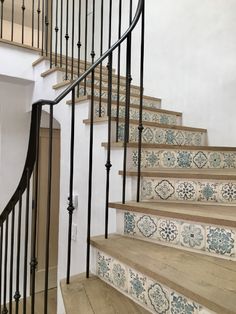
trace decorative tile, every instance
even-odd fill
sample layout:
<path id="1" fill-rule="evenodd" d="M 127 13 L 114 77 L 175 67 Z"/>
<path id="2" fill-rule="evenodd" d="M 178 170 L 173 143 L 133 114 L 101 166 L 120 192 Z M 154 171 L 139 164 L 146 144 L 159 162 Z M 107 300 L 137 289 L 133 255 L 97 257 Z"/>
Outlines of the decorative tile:
<path id="1" fill-rule="evenodd" d="M 171 295 L 171 314 L 197 314 L 199 306 L 190 300 L 174 292 L 172 292 Z"/>
<path id="2" fill-rule="evenodd" d="M 167 180 L 163 180 L 157 184 L 155 188 L 155 191 L 158 196 L 163 200 L 167 200 L 169 198 L 173 195 L 175 190 L 172 184 Z"/>
<path id="3" fill-rule="evenodd" d="M 129 294 L 137 300 L 145 305 L 147 305 L 146 292 L 146 286 L 147 278 L 141 274 L 140 274 L 135 271 L 131 269 L 129 269 Z"/>
<path id="4" fill-rule="evenodd" d="M 151 128 L 147 127 L 148 128 L 144 128 L 143 133 L 143 139 L 145 143 L 149 143 L 153 142 L 154 134 Z"/>
<path id="5" fill-rule="evenodd" d="M 142 180 L 141 191 L 142 197 L 146 199 L 152 198 L 153 189 L 152 184 L 152 183 L 150 180 L 149 182 L 145 180 Z"/>
<path id="6" fill-rule="evenodd" d="M 148 300 L 148 305 L 152 311 L 153 310 L 156 313 L 161 314 L 165 314 L 169 313 L 170 305 L 170 301 L 169 291 L 162 285 L 156 282 L 156 283 L 150 280 L 148 282 L 147 292 Z"/>
<path id="7" fill-rule="evenodd" d="M 196 200 L 196 185 L 194 182 L 190 182 L 188 181 L 186 182 L 177 182 L 176 187 L 176 192 L 178 196 L 176 197 L 180 200 L 185 200 L 192 201 Z"/>
<path id="8" fill-rule="evenodd" d="M 210 154 L 209 158 L 209 162 L 212 168 L 216 168 L 220 166 L 221 162 L 221 155 L 219 153 L 215 152 L 211 154 Z"/>
<path id="9" fill-rule="evenodd" d="M 235 233 L 231 230 L 218 227 L 208 227 L 207 230 L 207 248 L 209 252 L 211 252 L 222 255 L 227 256 L 231 256 L 235 255 L 234 249 L 235 245 Z"/>
<path id="10" fill-rule="evenodd" d="M 134 235 L 135 233 L 135 214 L 129 213 L 130 212 L 125 212 L 124 215 L 124 234 Z"/>
<path id="11" fill-rule="evenodd" d="M 190 168 L 192 163 L 192 154 L 190 152 L 184 151 L 180 151 L 182 152 L 178 152 L 177 159 L 178 164 L 180 168 Z"/>
<path id="12" fill-rule="evenodd" d="M 224 167 L 227 168 L 235 168 L 236 166 L 236 158 L 235 153 L 224 153 L 223 156 Z"/>
<path id="13" fill-rule="evenodd" d="M 203 226 L 199 225 L 192 224 L 186 223 L 181 224 L 180 239 L 181 245 L 187 247 L 195 249 L 203 249 L 205 246 L 205 231 Z"/>
<path id="14" fill-rule="evenodd" d="M 159 157 L 158 153 L 151 151 L 153 152 L 147 152 L 146 156 L 145 161 L 147 167 L 157 167 L 159 164 Z"/>
<path id="15" fill-rule="evenodd" d="M 137 222 L 137 226 L 139 231 L 144 237 L 149 238 L 153 236 L 157 230 L 157 224 L 155 220 L 156 220 L 155 218 L 147 215 L 144 215 L 140 217 Z"/>
<path id="16" fill-rule="evenodd" d="M 168 144 L 174 144 L 175 140 L 175 131 L 173 130 L 167 130 L 165 134 L 165 142 Z"/>
<path id="17" fill-rule="evenodd" d="M 169 152 L 164 152 L 164 154 L 162 156 L 163 163 L 165 167 L 170 168 L 175 166 L 176 159 L 175 154 L 175 153 L 168 151 Z"/>
<path id="18" fill-rule="evenodd" d="M 128 292 L 128 279 L 127 270 L 125 266 L 120 263 L 116 261 L 117 262 L 113 262 L 112 269 L 112 281 L 114 285 L 115 286 L 123 291 Z"/>
<path id="19" fill-rule="evenodd" d="M 198 167 L 196 168 L 202 168 L 206 165 L 208 160 L 206 154 L 201 151 L 197 152 L 193 158 L 193 160 L 194 164 Z"/>
<path id="20" fill-rule="evenodd" d="M 213 183 L 202 183 L 198 184 L 200 185 L 199 199 L 203 201 L 216 201 L 217 193 L 217 184 Z"/>
<path id="21" fill-rule="evenodd" d="M 179 224 L 177 221 L 165 219 L 160 219 L 158 223 L 158 234 L 160 238 L 160 240 L 172 243 L 176 243 L 175 244 L 179 242 Z"/>
<path id="22" fill-rule="evenodd" d="M 223 199 L 224 200 L 228 202 L 231 202 L 236 201 L 236 184 L 232 183 L 228 183 L 226 184 L 222 184 L 221 190 L 221 194 Z"/>
<path id="23" fill-rule="evenodd" d="M 109 257 L 104 254 L 100 252 L 98 252 L 97 259 L 97 272 L 98 276 L 103 278 L 105 280 L 112 282 L 111 273 L 111 265 L 113 261 L 111 257 Z"/>

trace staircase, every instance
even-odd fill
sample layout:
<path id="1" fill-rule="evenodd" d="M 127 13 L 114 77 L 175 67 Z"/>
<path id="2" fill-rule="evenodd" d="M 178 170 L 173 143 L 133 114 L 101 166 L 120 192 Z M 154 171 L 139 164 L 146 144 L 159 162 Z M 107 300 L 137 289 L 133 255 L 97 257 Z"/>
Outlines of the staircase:
<path id="1" fill-rule="evenodd" d="M 100 57 L 95 61 L 95 1 L 93 1 L 91 43 L 91 61 L 87 57 L 88 42 L 81 49 L 80 30 L 78 42 L 74 43 L 74 24 L 72 20 L 72 58 L 68 53 L 68 6 L 66 20 L 65 55 L 59 54 L 59 45 L 52 49 L 53 24 L 48 16 L 50 12 L 42 13 L 46 28 L 44 33 L 38 25 L 38 47 L 34 46 L 35 38 L 32 32 L 32 49 L 42 54 L 32 65 L 34 69 L 43 68 L 40 78 L 45 86 L 55 78 L 55 82 L 48 87 L 51 93 L 56 96 L 54 100 L 40 100 L 32 105 L 31 125 L 28 151 L 21 179 L 15 192 L 0 216 L 0 314 L 15 313 L 35 313 L 54 314 L 49 304 L 50 246 L 52 184 L 52 170 L 53 158 L 52 143 L 53 117 L 59 113 L 66 126 L 62 133 L 66 136 L 62 141 L 67 150 L 68 163 L 63 164 L 68 174 L 62 178 L 62 183 L 69 181 L 68 205 L 61 203 L 68 214 L 67 246 L 63 256 L 66 260 L 65 277 L 60 283 L 66 314 L 133 314 L 137 313 L 180 314 L 236 314 L 236 147 L 209 147 L 206 129 L 189 127 L 182 124 L 182 113 L 163 109 L 161 99 L 145 95 L 144 82 L 144 39 L 145 11 L 144 0 L 139 0 L 134 16 L 131 0 L 130 7 L 129 29 L 121 35 L 121 17 L 119 21 L 118 41 L 111 43 L 112 0 L 109 4 L 109 43 L 107 52 L 101 46 Z M 88 205 L 86 211 L 87 216 L 86 251 L 86 273 L 71 276 L 71 265 L 79 262 L 72 259 L 72 225 L 75 210 L 74 191 L 76 176 L 76 119 L 82 119 L 76 113 L 76 107 L 87 105 L 87 115 L 83 122 L 85 131 L 80 133 L 88 142 L 88 165 L 83 165 L 88 175 L 88 188 L 83 187 L 79 194 Z M 47 192 L 47 214 L 45 250 L 45 289 L 38 302 L 35 287 L 38 255 L 36 249 L 38 197 L 39 132 L 43 107 L 49 115 L 49 130 L 48 165 L 44 168 L 48 179 Z M 103 147 L 106 156 L 105 175 L 105 192 L 98 186 L 96 196 L 104 200 L 105 208 L 104 213 L 105 221 L 101 221 L 97 212 L 98 200 L 93 203 L 94 181 L 94 152 L 99 149 L 94 143 L 95 134 L 100 127 L 107 132 L 107 140 L 99 142 L 99 148 Z M 137 22 L 141 22 L 140 55 L 140 85 L 131 84 L 132 34 Z M 119 156 L 119 164 L 124 164 L 114 176 L 122 178 L 122 201 L 117 192 L 116 199 L 110 197 L 113 182 L 111 173 L 113 153 Z M 101 235 L 94 235 L 91 222 L 92 217 L 106 231 Z M 116 210 L 116 231 L 109 234 L 110 213 Z M 121 73 L 121 45 L 126 42 L 125 73 Z M 58 26 L 59 9 L 57 0 L 55 33 L 62 32 Z M 65 111 L 56 110 L 57 105 L 68 108 L 71 116 L 63 116 Z M 85 50 L 85 59 L 74 57 L 74 46 L 78 47 L 78 57 Z M 118 67 L 114 66 L 114 52 L 118 53 Z M 86 17 L 88 16 L 88 1 L 85 1 Z M 119 0 L 119 16 L 122 17 L 121 4 Z M 47 48 L 41 47 L 40 37 Z M 41 13 L 39 1 L 38 14 L 39 18 Z M 24 24 L 22 24 L 22 39 L 24 34 Z M 2 0 L 1 9 L 3 13 L 4 4 Z M 102 0 L 101 17 L 104 10 Z M 104 26 L 101 22 L 101 35 Z M 31 193 L 32 182 L 35 187 Z M 84 198 L 85 190 L 89 193 Z"/>

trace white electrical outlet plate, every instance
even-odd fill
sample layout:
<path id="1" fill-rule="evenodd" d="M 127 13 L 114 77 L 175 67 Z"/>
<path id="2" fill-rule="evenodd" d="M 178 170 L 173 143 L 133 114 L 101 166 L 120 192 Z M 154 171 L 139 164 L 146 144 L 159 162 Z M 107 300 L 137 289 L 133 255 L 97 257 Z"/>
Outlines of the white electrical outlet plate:
<path id="1" fill-rule="evenodd" d="M 77 239 L 77 225 L 73 223 L 72 226 L 72 230 L 71 239 L 74 241 L 78 240 Z"/>

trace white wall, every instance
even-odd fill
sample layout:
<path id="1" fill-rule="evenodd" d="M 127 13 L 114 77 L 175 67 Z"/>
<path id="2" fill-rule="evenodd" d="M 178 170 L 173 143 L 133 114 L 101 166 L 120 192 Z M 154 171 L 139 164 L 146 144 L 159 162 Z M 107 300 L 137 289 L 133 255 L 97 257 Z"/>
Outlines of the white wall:
<path id="1" fill-rule="evenodd" d="M 192 126 L 207 127 L 209 136 L 209 144 L 214 145 L 236 145 L 236 108 L 235 104 L 236 92 L 236 0 L 203 0 L 199 1 L 193 0 L 147 0 L 146 5 L 146 33 L 145 78 L 145 93 L 163 98 L 163 107 L 184 112 L 184 123 Z"/>
<path id="2" fill-rule="evenodd" d="M 0 75 L 0 136 L 1 140 L 0 147 L 0 212 L 9 200 L 16 188 L 22 173 L 25 161 L 28 143 L 30 120 L 30 113 L 27 113 L 28 106 L 31 101 L 33 85 L 30 81 L 15 79 Z"/>

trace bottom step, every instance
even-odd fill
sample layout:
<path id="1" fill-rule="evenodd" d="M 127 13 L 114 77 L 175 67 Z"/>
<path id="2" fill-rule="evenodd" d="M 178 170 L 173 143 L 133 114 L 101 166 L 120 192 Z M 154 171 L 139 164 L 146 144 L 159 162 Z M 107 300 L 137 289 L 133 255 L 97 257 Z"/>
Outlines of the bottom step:
<path id="1" fill-rule="evenodd" d="M 61 281 L 61 287 L 65 308 L 67 314 L 147 314 L 150 313 L 140 306 L 135 303 L 130 299 L 126 297 L 122 294 L 95 276 L 88 279 L 86 279 L 84 275 L 81 275 L 72 277 L 71 282 L 68 286 L 64 280 Z"/>
<path id="2" fill-rule="evenodd" d="M 235 262 L 195 253 L 183 251 L 165 246 L 146 242 L 117 235 L 110 235 L 109 239 L 105 240 L 103 236 L 93 237 L 91 243 L 97 252 L 97 272 L 98 276 L 143 306 L 152 313 L 165 314 L 202 314 L 215 312 L 219 314 L 236 314 L 236 264 Z"/>

